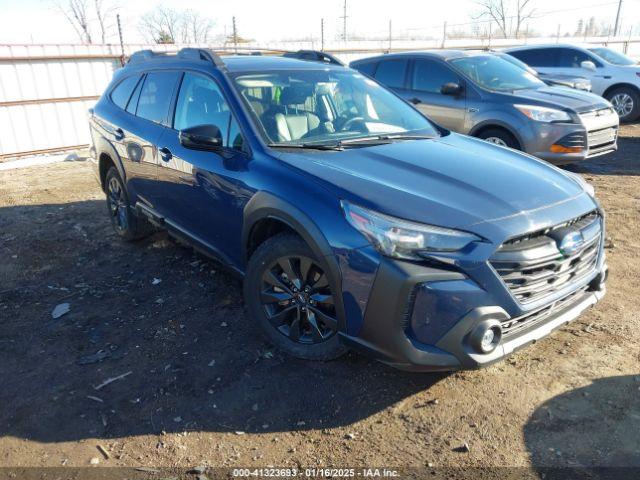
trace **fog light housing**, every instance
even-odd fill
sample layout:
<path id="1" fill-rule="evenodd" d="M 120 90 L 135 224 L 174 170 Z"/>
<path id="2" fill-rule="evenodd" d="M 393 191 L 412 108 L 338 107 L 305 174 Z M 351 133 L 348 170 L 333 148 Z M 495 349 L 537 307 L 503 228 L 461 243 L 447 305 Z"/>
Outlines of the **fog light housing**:
<path id="1" fill-rule="evenodd" d="M 470 338 L 470 344 L 478 353 L 487 354 L 493 352 L 500 343 L 502 336 L 502 329 L 500 323 L 496 320 L 488 320 L 480 323 L 472 332 Z"/>

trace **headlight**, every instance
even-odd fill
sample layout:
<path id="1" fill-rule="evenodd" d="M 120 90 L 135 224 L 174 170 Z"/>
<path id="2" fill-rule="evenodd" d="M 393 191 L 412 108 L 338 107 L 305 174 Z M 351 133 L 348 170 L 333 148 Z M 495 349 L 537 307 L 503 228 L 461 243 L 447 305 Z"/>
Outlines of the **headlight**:
<path id="1" fill-rule="evenodd" d="M 345 216 L 349 223 L 371 241 L 374 247 L 383 254 L 391 257 L 414 260 L 421 260 L 420 252 L 451 252 L 460 250 L 471 243 L 483 240 L 476 235 L 466 232 L 445 228 L 412 222 L 385 215 L 342 201 L 342 206 Z"/>
<path id="2" fill-rule="evenodd" d="M 566 112 L 559 110 L 545 107 L 524 105 L 514 105 L 515 108 L 525 115 L 533 120 L 543 122 L 564 122 L 571 121 L 571 116 Z"/>
<path id="3" fill-rule="evenodd" d="M 582 175 L 575 173 L 566 171 L 564 172 L 572 177 L 582 188 L 587 194 L 593 198 L 595 198 L 595 187 L 591 184 L 586 181 Z"/>

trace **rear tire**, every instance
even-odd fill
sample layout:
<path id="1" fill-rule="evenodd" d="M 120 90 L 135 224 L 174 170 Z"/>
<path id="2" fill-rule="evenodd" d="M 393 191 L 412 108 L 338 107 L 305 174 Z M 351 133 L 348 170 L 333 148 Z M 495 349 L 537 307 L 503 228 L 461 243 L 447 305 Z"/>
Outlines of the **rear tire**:
<path id="1" fill-rule="evenodd" d="M 514 136 L 509 132 L 503 129 L 497 128 L 490 128 L 480 132 L 476 137 L 491 143 L 507 147 L 518 150 L 521 150 L 520 144 Z"/>
<path id="2" fill-rule="evenodd" d="M 605 98 L 611 103 L 618 114 L 621 122 L 632 122 L 640 117 L 640 94 L 635 89 L 628 87 L 619 87 L 607 92 Z"/>
<path id="3" fill-rule="evenodd" d="M 115 232 L 122 238 L 128 241 L 134 241 L 149 235 L 153 230 L 152 225 L 144 218 L 136 214 L 130 203 L 126 188 L 116 168 L 112 166 L 108 171 L 105 178 L 105 188 L 107 204 L 107 209 L 112 226 Z"/>
<path id="4" fill-rule="evenodd" d="M 338 337 L 338 322 L 334 299 L 336 293 L 326 272 L 323 261 L 318 259 L 306 243 L 299 237 L 290 233 L 281 233 L 267 240 L 259 246 L 250 258 L 244 282 L 244 292 L 245 302 L 252 318 L 269 341 L 281 350 L 292 356 L 304 359 L 324 361 L 334 359 L 344 354 L 347 350 Z"/>

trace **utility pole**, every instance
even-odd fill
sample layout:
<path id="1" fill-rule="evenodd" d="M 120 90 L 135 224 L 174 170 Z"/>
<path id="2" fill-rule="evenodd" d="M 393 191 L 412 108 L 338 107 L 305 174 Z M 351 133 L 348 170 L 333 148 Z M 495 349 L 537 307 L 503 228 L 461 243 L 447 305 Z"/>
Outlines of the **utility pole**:
<path id="1" fill-rule="evenodd" d="M 123 67 L 125 63 L 125 56 L 122 31 L 121 25 L 120 16 L 118 13 L 116 16 L 117 21 L 117 25 L 118 31 L 121 50 L 121 63 Z"/>
<path id="2" fill-rule="evenodd" d="M 558 24 L 557 28 L 556 41 L 557 45 L 559 42 L 561 28 L 561 24 Z"/>
<path id="3" fill-rule="evenodd" d="M 619 0 L 618 6 L 615 23 L 614 30 L 614 37 L 618 35 L 619 29 L 619 24 L 621 9 L 622 4 L 622 0 Z"/>
<path id="4" fill-rule="evenodd" d="M 321 51 L 324 51 L 324 20 L 325 19 L 321 18 L 321 27 L 320 25 L 321 33 Z"/>
<path id="5" fill-rule="evenodd" d="M 392 45 L 392 21 L 390 18 L 389 23 L 389 30 L 388 45 L 388 49 L 389 53 L 391 53 Z"/>
<path id="6" fill-rule="evenodd" d="M 236 55 L 238 52 L 238 40 L 236 24 L 236 19 L 234 15 L 232 18 L 232 32 L 233 38 L 234 48 Z"/>
<path id="7" fill-rule="evenodd" d="M 347 40 L 347 0 L 344 0 L 343 9 L 343 16 L 341 17 L 343 20 L 343 33 L 342 38 L 343 36 L 343 41 L 346 42 Z"/>
<path id="8" fill-rule="evenodd" d="M 442 39 L 441 48 L 445 48 L 446 37 L 447 27 L 447 23 L 445 20 L 443 27 L 443 35 Z"/>

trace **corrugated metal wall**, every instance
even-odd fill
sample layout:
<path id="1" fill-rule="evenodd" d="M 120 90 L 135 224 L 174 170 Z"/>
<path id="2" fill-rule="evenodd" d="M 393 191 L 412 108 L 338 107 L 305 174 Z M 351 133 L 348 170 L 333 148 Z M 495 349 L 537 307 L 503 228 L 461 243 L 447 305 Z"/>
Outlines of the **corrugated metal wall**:
<path id="1" fill-rule="evenodd" d="M 105 88 L 115 71 L 120 65 L 120 47 L 115 45 L 0 45 L 0 159 L 85 146 L 90 142 L 87 121 L 87 112 Z M 387 41 L 371 42 L 351 42 L 347 45 L 330 45 L 326 50 L 336 54 L 346 62 L 376 53 L 382 53 L 388 46 Z M 130 45 L 124 46 L 126 55 L 138 50 L 149 48 L 156 50 L 174 51 L 186 45 Z M 294 50 L 314 47 L 310 42 L 292 43 L 279 42 L 261 46 L 275 50 Z M 430 45 L 404 41 L 393 43 L 394 49 L 417 49 L 435 47 Z M 468 46 L 468 40 L 454 40 L 446 42 L 449 48 Z M 640 46 L 632 41 L 631 45 L 624 43 L 624 49 Z M 258 49 L 258 45 L 244 45 L 242 49 Z M 188 45 L 205 49 L 208 45 Z M 622 45 L 612 45 L 613 48 L 622 50 Z M 494 47 L 502 46 L 499 41 L 494 41 Z"/>

